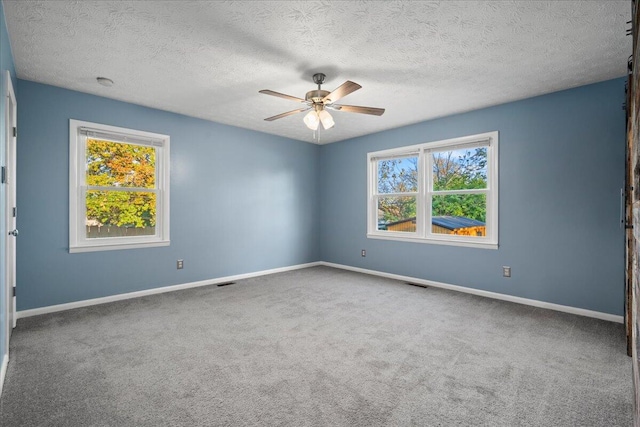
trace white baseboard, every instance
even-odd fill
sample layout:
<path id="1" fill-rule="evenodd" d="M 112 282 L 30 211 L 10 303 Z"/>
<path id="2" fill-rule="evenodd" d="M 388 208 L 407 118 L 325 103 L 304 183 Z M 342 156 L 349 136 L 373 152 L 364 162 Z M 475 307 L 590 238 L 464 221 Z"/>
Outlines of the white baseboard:
<path id="1" fill-rule="evenodd" d="M 423 279 L 355 267 L 327 262 L 319 262 L 320 265 L 362 273 L 384 277 L 406 282 L 408 282 L 467 293 L 490 298 L 501 300 L 547 309 L 614 322 L 619 323 L 624 323 L 623 316 L 616 315 L 568 306 L 519 297 L 471 288 Z"/>
<path id="2" fill-rule="evenodd" d="M 0 368 L 0 400 L 2 396 L 2 394 L 4 381 L 6 376 L 6 374 L 8 367 L 8 354 L 5 354 L 2 361 L 2 365 Z"/>
<path id="3" fill-rule="evenodd" d="M 412 277 L 321 261 L 315 262 L 218 278 L 169 286 L 86 300 L 32 309 L 16 312 L 16 319 L 95 305 L 128 299 L 210 285 L 295 270 L 307 268 L 321 265 L 346 270 L 389 278 L 397 280 L 446 289 L 501 300 L 578 315 L 619 323 L 625 322 L 623 316 L 616 315 L 536 300 L 470 288 L 466 287 Z"/>
<path id="4" fill-rule="evenodd" d="M 284 272 L 312 267 L 322 264 L 319 262 L 308 263 L 248 273 L 205 280 L 144 290 L 98 298 L 79 301 L 25 310 L 17 311 L 16 316 L 17 319 L 23 318 L 73 309 L 140 297 L 169 292 L 233 281 Z"/>

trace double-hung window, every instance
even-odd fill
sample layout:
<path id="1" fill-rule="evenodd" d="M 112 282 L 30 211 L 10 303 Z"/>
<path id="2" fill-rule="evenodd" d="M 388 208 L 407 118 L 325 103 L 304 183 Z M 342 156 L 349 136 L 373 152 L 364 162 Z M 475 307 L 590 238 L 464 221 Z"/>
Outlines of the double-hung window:
<path id="1" fill-rule="evenodd" d="M 70 120 L 70 227 L 69 252 L 76 252 L 136 248 L 169 245 L 169 136 L 75 120 Z"/>
<path id="2" fill-rule="evenodd" d="M 368 158 L 368 237 L 375 238 L 489 248 L 497 248 L 498 242 L 498 131 L 482 134 L 369 153 Z"/>

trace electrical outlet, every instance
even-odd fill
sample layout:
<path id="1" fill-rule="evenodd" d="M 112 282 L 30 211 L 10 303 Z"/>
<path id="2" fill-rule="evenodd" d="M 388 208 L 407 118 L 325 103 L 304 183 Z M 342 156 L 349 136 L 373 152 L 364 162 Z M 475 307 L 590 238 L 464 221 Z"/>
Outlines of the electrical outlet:
<path id="1" fill-rule="evenodd" d="M 183 269 L 184 267 L 184 262 L 181 258 L 180 260 L 177 260 L 177 269 Z"/>
<path id="2" fill-rule="evenodd" d="M 366 257 L 366 250 L 364 249 L 361 250 L 361 255 L 362 257 Z"/>
<path id="3" fill-rule="evenodd" d="M 503 272 L 503 277 L 511 277 L 511 267 L 507 266 L 503 266 L 502 268 Z"/>

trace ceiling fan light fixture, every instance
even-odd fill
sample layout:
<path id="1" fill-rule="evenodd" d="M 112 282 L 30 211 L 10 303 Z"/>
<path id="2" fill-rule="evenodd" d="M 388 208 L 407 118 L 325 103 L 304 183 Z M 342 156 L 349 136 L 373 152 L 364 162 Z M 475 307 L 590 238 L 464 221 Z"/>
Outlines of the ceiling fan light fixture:
<path id="1" fill-rule="evenodd" d="M 307 114 L 305 116 L 303 120 L 305 124 L 309 129 L 313 130 L 317 130 L 318 126 L 319 126 L 320 120 L 318 116 L 318 114 L 314 109 Z"/>
<path id="2" fill-rule="evenodd" d="M 318 116 L 324 128 L 324 129 L 328 129 L 334 126 L 336 124 L 335 123 L 332 117 L 325 109 L 322 110 L 318 112 Z"/>

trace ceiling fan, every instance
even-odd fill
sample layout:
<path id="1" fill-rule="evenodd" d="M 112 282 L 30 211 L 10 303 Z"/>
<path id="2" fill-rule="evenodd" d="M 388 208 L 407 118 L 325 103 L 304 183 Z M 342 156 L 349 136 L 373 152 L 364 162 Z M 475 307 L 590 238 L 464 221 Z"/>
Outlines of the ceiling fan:
<path id="1" fill-rule="evenodd" d="M 303 120 L 307 127 L 312 130 L 316 130 L 321 122 L 324 129 L 328 129 L 334 126 L 334 120 L 326 109 L 381 116 L 385 111 L 385 109 L 380 108 L 346 105 L 339 105 L 334 103 L 345 96 L 361 88 L 359 84 L 351 81 L 347 81 L 331 92 L 320 89 L 326 77 L 324 73 L 317 73 L 313 75 L 313 81 L 318 85 L 318 89 L 307 92 L 304 99 L 269 90 L 260 90 L 259 93 L 270 95 L 287 99 L 306 104 L 304 108 L 297 109 L 264 119 L 267 121 L 272 121 L 298 113 L 306 111 L 310 111 Z"/>

